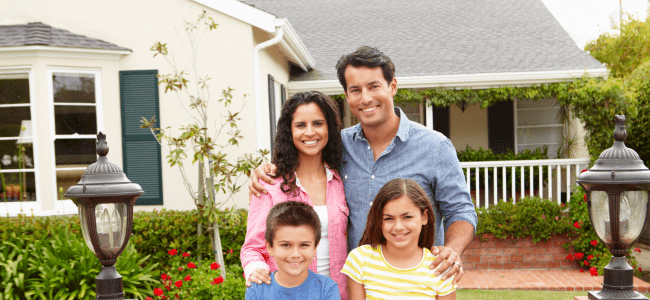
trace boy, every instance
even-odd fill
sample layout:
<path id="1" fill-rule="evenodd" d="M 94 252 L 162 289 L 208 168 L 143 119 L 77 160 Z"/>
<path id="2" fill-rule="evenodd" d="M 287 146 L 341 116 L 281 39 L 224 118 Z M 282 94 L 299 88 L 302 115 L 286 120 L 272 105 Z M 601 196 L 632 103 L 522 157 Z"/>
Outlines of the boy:
<path id="1" fill-rule="evenodd" d="M 268 299 L 325 300 L 341 300 L 337 284 L 329 277 L 313 273 L 308 268 L 315 256 L 321 233 L 321 225 L 317 214 L 311 205 L 295 201 L 288 201 L 277 204 L 270 210 L 266 220 L 265 240 L 269 255 L 275 259 L 278 270 L 272 273 L 270 285 L 253 283 L 246 291 L 246 300 Z"/>

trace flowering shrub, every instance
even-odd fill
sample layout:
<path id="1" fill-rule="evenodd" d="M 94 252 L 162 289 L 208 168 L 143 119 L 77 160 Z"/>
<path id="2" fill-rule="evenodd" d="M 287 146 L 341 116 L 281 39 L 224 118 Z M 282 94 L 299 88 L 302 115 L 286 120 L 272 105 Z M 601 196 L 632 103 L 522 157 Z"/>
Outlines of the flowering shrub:
<path id="1" fill-rule="evenodd" d="M 179 257 L 177 249 L 170 249 L 167 252 L 171 264 L 165 272 L 159 275 L 161 285 L 153 289 L 154 298 L 148 297 L 147 300 L 160 299 L 243 299 L 245 294 L 245 290 L 242 268 L 234 265 L 229 266 L 228 281 L 224 281 L 221 265 L 215 262 L 208 264 L 197 265 L 194 261 L 195 257 L 189 252 L 183 252 Z"/>
<path id="2" fill-rule="evenodd" d="M 486 233 L 491 234 L 500 239 L 510 238 L 515 239 L 531 236 L 533 242 L 545 241 L 556 235 L 572 232 L 572 228 L 563 212 L 563 208 L 555 202 L 535 197 L 526 197 L 514 203 L 510 202 L 500 201 L 495 205 L 488 209 L 482 208 L 477 208 L 478 220 L 477 230 L 476 234 L 480 237 Z"/>
<path id="3" fill-rule="evenodd" d="M 599 239 L 590 222 L 586 195 L 581 187 L 577 187 L 574 191 L 571 196 L 568 207 L 569 207 L 567 218 L 573 223 L 574 230 L 570 235 L 576 238 L 572 242 L 564 244 L 563 247 L 570 253 L 565 259 L 574 260 L 583 268 L 587 268 L 592 276 L 604 275 L 604 268 L 609 262 L 612 255 L 604 244 Z M 638 277 L 641 271 L 636 260 L 629 249 L 627 256 L 629 264 L 635 269 L 635 273 Z"/>

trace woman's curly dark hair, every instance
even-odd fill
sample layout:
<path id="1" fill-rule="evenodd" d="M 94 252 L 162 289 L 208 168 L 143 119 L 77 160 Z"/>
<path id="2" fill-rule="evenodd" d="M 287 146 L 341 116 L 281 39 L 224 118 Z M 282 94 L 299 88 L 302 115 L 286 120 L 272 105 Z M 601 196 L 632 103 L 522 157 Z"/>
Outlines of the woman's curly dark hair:
<path id="1" fill-rule="evenodd" d="M 281 177 L 284 181 L 280 189 L 285 193 L 291 192 L 295 195 L 298 191 L 295 181 L 295 172 L 299 167 L 298 151 L 293 141 L 292 130 L 291 126 L 293 119 L 293 114 L 300 105 L 312 103 L 317 104 L 321 111 L 325 115 L 328 131 L 328 142 L 324 148 L 322 158 L 325 163 L 331 168 L 339 172 L 343 162 L 343 144 L 340 133 L 342 126 L 338 105 L 328 96 L 316 91 L 311 91 L 307 92 L 302 92 L 294 95 L 285 103 L 278 121 L 277 132 L 274 143 L 274 155 L 271 163 L 276 164 L 277 170 L 275 178 Z"/>

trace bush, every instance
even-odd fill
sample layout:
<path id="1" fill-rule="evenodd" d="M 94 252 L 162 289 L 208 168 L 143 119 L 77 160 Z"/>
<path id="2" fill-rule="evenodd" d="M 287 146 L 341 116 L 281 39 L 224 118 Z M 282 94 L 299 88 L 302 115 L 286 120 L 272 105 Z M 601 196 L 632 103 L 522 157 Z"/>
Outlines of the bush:
<path id="1" fill-rule="evenodd" d="M 28 240 L 11 232 L 8 240 L 3 240 L 0 255 L 0 277 L 5 290 L 0 290 L 0 299 L 95 299 L 94 281 L 102 265 L 91 251 L 87 248 L 83 239 L 70 238 L 70 233 L 66 230 L 57 230 L 48 239 Z M 155 281 L 150 274 L 157 264 L 151 264 L 144 268 L 140 266 L 148 257 L 141 258 L 131 243 L 119 258 L 116 267 L 123 278 L 125 293 L 129 296 L 134 296 L 144 300 L 144 296 L 152 295 L 151 288 Z"/>
<path id="2" fill-rule="evenodd" d="M 496 161 L 521 160 L 529 160 L 548 159 L 547 153 L 548 149 L 546 146 L 533 150 L 523 150 L 516 154 L 512 151 L 498 154 L 494 154 L 491 149 L 484 149 L 480 147 L 476 150 L 467 145 L 466 150 L 456 151 L 460 162 Z M 518 192 L 521 188 L 521 177 L 519 176 L 522 167 L 515 167 L 515 187 Z M 506 168 L 506 186 L 510 187 L 512 183 L 512 168 Z M 470 190 L 475 190 L 476 173 L 472 170 L 470 177 Z M 502 187 L 502 181 L 501 168 L 497 168 L 497 185 Z M 492 182 L 493 174 L 493 168 L 488 168 L 488 182 Z M 542 171 L 543 181 L 546 182 L 548 169 L 543 167 Z M 539 168 L 535 167 L 533 170 L 533 175 L 535 179 L 539 174 Z M 524 187 L 526 190 L 530 188 L 530 181 L 524 180 Z M 483 170 L 481 170 L 480 181 L 483 182 L 484 178 Z M 529 170 L 525 169 L 526 176 L 529 176 Z"/>
<path id="3" fill-rule="evenodd" d="M 245 296 L 245 281 L 242 275 L 243 271 L 240 265 L 229 265 L 227 268 L 227 282 L 223 278 L 223 269 L 219 264 L 215 262 L 201 266 L 195 264 L 196 258 L 187 252 L 180 253 L 175 249 L 168 251 L 169 260 L 171 264 L 167 271 L 159 274 L 160 282 L 152 292 L 156 295 L 155 299 L 163 299 L 163 297 L 178 299 L 243 299 Z"/>
<path id="4" fill-rule="evenodd" d="M 151 255 L 151 260 L 160 263 L 163 268 L 173 265 L 167 251 L 173 249 L 185 249 L 196 258 L 201 253 L 202 258 L 209 261 L 215 259 L 208 234 L 212 232 L 204 230 L 205 235 L 198 237 L 197 232 L 198 214 L 196 210 L 186 211 L 162 210 L 163 211 L 139 212 L 134 215 L 133 235 L 131 241 L 142 255 Z M 224 251 L 224 259 L 227 265 L 240 263 L 239 255 L 241 246 L 244 242 L 246 231 L 247 210 L 239 209 L 226 209 L 217 212 L 219 219 L 221 240 Z M 201 244 L 200 253 L 196 252 L 198 240 Z"/>
<path id="5" fill-rule="evenodd" d="M 480 237 L 484 234 L 491 234 L 500 239 L 512 238 L 514 240 L 530 236 L 533 242 L 546 241 L 555 235 L 568 234 L 574 232 L 566 216 L 563 212 L 563 207 L 552 201 L 535 197 L 526 197 L 516 202 L 502 201 L 488 209 L 482 208 L 477 208 L 478 222 L 476 234 Z"/>

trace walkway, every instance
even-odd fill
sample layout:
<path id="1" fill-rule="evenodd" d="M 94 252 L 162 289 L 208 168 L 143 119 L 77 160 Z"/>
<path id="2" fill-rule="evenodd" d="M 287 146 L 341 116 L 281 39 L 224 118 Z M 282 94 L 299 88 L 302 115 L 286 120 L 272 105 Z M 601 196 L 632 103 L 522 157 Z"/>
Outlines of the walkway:
<path id="1" fill-rule="evenodd" d="M 466 271 L 459 284 L 459 288 L 464 289 L 482 289 L 521 290 L 568 291 L 584 291 L 601 290 L 603 280 L 603 276 L 592 276 L 587 272 L 580 272 L 577 270 L 476 270 Z M 635 276 L 634 281 L 635 290 L 642 292 L 650 292 L 650 284 L 636 277 Z"/>

